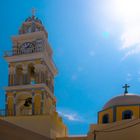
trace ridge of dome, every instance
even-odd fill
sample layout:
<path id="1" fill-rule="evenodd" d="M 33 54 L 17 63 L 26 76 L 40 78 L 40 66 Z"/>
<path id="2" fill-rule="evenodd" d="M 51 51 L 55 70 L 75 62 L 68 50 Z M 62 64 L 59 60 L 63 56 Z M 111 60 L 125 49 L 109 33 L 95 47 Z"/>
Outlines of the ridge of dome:
<path id="1" fill-rule="evenodd" d="M 129 93 L 125 95 L 123 94 L 116 96 L 111 99 L 104 105 L 103 110 L 105 110 L 106 109 L 114 106 L 125 105 L 140 104 L 140 95 L 131 93 Z"/>

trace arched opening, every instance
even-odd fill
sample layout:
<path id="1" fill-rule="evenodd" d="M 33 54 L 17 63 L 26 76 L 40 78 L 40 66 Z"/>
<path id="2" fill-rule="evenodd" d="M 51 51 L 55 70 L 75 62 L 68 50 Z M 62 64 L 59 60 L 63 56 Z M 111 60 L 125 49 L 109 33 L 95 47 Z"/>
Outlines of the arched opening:
<path id="1" fill-rule="evenodd" d="M 17 66 L 16 69 L 16 85 L 22 85 L 23 83 L 23 70 L 22 66 Z"/>
<path id="2" fill-rule="evenodd" d="M 20 93 L 16 99 L 16 115 L 32 115 L 32 95 L 31 94 L 23 93 L 21 95 Z"/>
<path id="3" fill-rule="evenodd" d="M 133 115 L 133 112 L 130 110 L 126 110 L 122 112 L 122 118 L 123 120 L 127 119 L 131 119 Z"/>
<path id="4" fill-rule="evenodd" d="M 109 123 L 109 116 L 110 115 L 107 114 L 103 115 L 102 122 L 103 124 L 108 123 Z"/>
<path id="5" fill-rule="evenodd" d="M 34 64 L 30 64 L 28 67 L 28 73 L 29 71 L 28 76 L 28 83 L 31 84 L 35 84 L 36 83 L 35 80 L 35 69 L 33 65 Z"/>

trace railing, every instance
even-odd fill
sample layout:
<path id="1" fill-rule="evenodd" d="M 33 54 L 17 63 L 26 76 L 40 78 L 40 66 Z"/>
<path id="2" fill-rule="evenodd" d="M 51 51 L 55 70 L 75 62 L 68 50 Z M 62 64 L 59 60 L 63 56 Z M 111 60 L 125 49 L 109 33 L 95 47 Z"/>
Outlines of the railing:
<path id="1" fill-rule="evenodd" d="M 21 49 L 9 51 L 6 51 L 4 54 L 5 57 L 9 57 L 17 55 L 27 54 L 36 53 L 34 52 L 39 52 L 43 51 L 41 47 L 37 47 L 35 48 Z"/>
<path id="2" fill-rule="evenodd" d="M 36 83 L 27 82 L 23 83 L 25 82 L 21 83 L 15 82 L 17 83 L 10 84 L 9 82 L 8 86 L 11 87 L 12 86 L 16 86 L 29 85 L 33 85 L 40 84 L 44 84 L 49 88 L 52 93 L 54 93 L 54 86 L 52 85 L 48 85 L 48 83 L 46 82 L 34 82 Z"/>

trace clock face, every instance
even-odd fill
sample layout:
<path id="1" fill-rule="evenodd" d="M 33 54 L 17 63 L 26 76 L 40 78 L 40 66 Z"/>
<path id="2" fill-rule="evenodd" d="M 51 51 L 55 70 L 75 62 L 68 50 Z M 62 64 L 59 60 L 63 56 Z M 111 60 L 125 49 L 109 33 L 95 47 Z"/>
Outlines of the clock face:
<path id="1" fill-rule="evenodd" d="M 33 44 L 29 42 L 26 42 L 22 44 L 21 47 L 27 49 L 28 48 L 32 48 L 34 45 Z"/>

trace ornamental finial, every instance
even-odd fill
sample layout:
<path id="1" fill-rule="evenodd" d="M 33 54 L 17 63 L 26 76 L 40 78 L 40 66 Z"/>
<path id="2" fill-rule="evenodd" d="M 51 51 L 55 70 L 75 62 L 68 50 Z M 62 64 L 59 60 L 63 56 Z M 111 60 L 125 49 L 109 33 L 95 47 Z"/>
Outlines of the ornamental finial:
<path id="1" fill-rule="evenodd" d="M 32 16 L 35 16 L 37 10 L 34 8 L 32 8 Z"/>
<path id="2" fill-rule="evenodd" d="M 128 88 L 131 87 L 127 84 L 126 84 L 121 88 L 124 88 L 125 89 L 124 93 L 124 97 L 128 92 Z"/>

